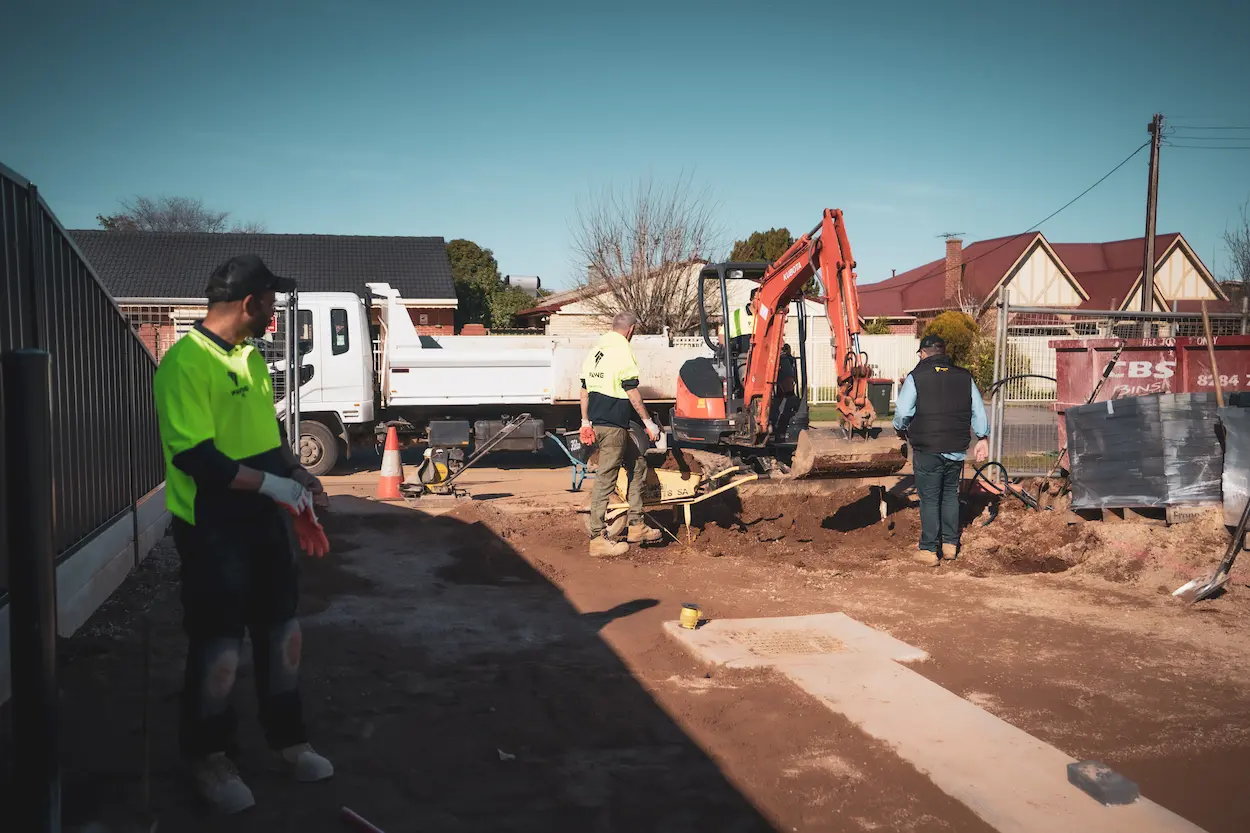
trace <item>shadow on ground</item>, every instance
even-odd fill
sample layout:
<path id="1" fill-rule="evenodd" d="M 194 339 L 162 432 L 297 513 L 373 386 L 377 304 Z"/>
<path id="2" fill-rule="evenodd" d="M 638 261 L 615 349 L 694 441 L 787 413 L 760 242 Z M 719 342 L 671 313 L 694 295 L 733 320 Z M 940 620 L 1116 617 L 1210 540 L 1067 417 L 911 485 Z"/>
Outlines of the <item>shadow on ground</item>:
<path id="1" fill-rule="evenodd" d="M 165 542 L 81 631 L 62 645 L 64 803 L 67 826 L 121 815 L 138 801 L 142 765 L 143 617 L 152 627 L 152 801 L 163 831 L 341 831 L 340 808 L 346 805 L 385 831 L 765 831 L 774 829 L 645 690 L 598 634 L 606 624 L 655 606 L 655 599 L 638 599 L 605 611 L 579 612 L 555 586 L 484 525 L 348 497 L 337 497 L 324 519 L 333 550 L 323 561 L 305 560 L 301 599 L 305 636 L 303 688 L 313 743 L 337 765 L 334 780 L 313 786 L 289 783 L 266 753 L 256 722 L 250 666 L 242 670 L 236 695 L 243 716 L 241 770 L 257 796 L 258 806 L 233 820 L 208 819 L 192 802 L 177 756 L 175 731 L 184 647 L 176 585 L 177 557 Z M 11 748 L 6 725 L 0 750 L 7 767 Z M 0 800 L 4 802 L 11 771 L 4 769 Z"/>

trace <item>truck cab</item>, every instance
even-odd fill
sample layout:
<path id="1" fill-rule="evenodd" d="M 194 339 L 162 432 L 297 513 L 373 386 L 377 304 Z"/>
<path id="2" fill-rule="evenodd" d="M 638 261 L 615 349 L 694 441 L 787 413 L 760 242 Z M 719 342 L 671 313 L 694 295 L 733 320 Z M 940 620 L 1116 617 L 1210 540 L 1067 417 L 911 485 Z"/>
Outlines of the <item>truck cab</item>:
<path id="1" fill-rule="evenodd" d="M 343 292 L 309 292 L 298 296 L 297 320 L 299 353 L 300 460 L 315 474 L 326 474 L 350 448 L 353 434 L 371 432 L 377 410 L 373 339 L 365 300 L 356 294 Z M 285 362 L 276 362 L 275 369 L 275 406 L 280 417 L 286 414 Z"/>

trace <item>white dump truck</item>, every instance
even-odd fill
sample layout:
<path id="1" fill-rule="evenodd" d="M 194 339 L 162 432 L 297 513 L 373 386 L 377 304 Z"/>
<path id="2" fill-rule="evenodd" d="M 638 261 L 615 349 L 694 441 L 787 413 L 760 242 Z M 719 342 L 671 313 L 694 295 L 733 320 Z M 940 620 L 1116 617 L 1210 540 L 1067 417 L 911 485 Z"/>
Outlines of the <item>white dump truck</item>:
<path id="1" fill-rule="evenodd" d="M 548 431 L 560 436 L 579 427 L 580 367 L 598 336 L 419 336 L 396 291 L 386 284 L 366 285 L 381 304 L 380 323 L 372 325 L 366 300 L 354 293 L 310 292 L 298 295 L 300 459 L 316 475 L 328 473 L 357 448 L 378 446 L 390 425 L 397 427 L 402 445 L 424 444 L 452 469 L 473 447 L 494 437 L 508 420 L 526 412 L 532 418 L 501 442 L 495 450 L 540 450 Z M 689 358 L 712 355 L 706 347 L 674 347 L 666 336 L 635 336 L 632 344 L 640 369 L 640 390 L 658 422 L 675 400 L 679 368 Z M 286 415 L 285 361 L 274 364 L 278 415 Z"/>

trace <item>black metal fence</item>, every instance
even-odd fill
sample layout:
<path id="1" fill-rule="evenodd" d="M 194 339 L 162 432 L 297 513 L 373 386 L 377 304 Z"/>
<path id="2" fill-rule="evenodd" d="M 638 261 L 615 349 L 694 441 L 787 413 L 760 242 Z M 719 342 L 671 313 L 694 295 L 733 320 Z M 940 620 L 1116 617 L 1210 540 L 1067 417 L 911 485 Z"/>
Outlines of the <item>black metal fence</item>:
<path id="1" fill-rule="evenodd" d="M 156 362 L 35 187 L 19 175 L 0 164 L 0 352 L 23 348 L 44 350 L 51 354 L 51 414 L 54 505 L 53 538 L 58 560 L 66 558 L 163 482 L 164 468 L 151 389 Z M 0 484 L 0 542 L 7 540 L 4 491 L 24 487 L 11 479 Z M 0 547 L 0 591 L 7 575 L 7 553 Z M 4 433 L 5 445 L 24 441 Z"/>

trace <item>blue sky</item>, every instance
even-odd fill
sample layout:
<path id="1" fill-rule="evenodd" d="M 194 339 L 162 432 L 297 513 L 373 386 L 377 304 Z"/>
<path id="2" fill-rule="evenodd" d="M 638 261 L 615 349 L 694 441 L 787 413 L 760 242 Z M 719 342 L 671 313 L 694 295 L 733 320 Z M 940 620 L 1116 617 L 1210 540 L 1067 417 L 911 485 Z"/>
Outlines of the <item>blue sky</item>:
<path id="1" fill-rule="evenodd" d="M 459 8 L 377 0 L 199 3 L 10 0 L 0 12 L 0 161 L 36 182 L 66 226 L 90 227 L 128 195 L 192 195 L 240 220 L 262 220 L 272 232 L 464 236 L 494 250 L 504 273 L 541 275 L 545 287 L 569 286 L 576 268 L 569 249 L 576 202 L 605 185 L 626 185 L 644 174 L 667 182 L 685 173 L 714 193 L 727 241 L 783 224 L 796 233 L 815 226 L 824 207 L 843 207 L 863 283 L 941 256 L 943 232 L 963 232 L 969 241 L 1022 231 L 1082 191 L 1147 139 L 1146 123 L 1158 111 L 1176 125 L 1250 127 L 1250 3 L 1222 2 L 888 3 L 784 2 L 765 12 L 759 3 L 473 3 Z M 1183 232 L 1210 267 L 1225 267 L 1218 237 L 1250 195 L 1250 151 L 1163 148 L 1158 230 Z M 1055 242 L 1109 240 L 1143 234 L 1147 154 L 1143 151 L 1112 178 L 1041 229 Z M 1250 130 L 1202 133 L 1248 137 Z"/>

